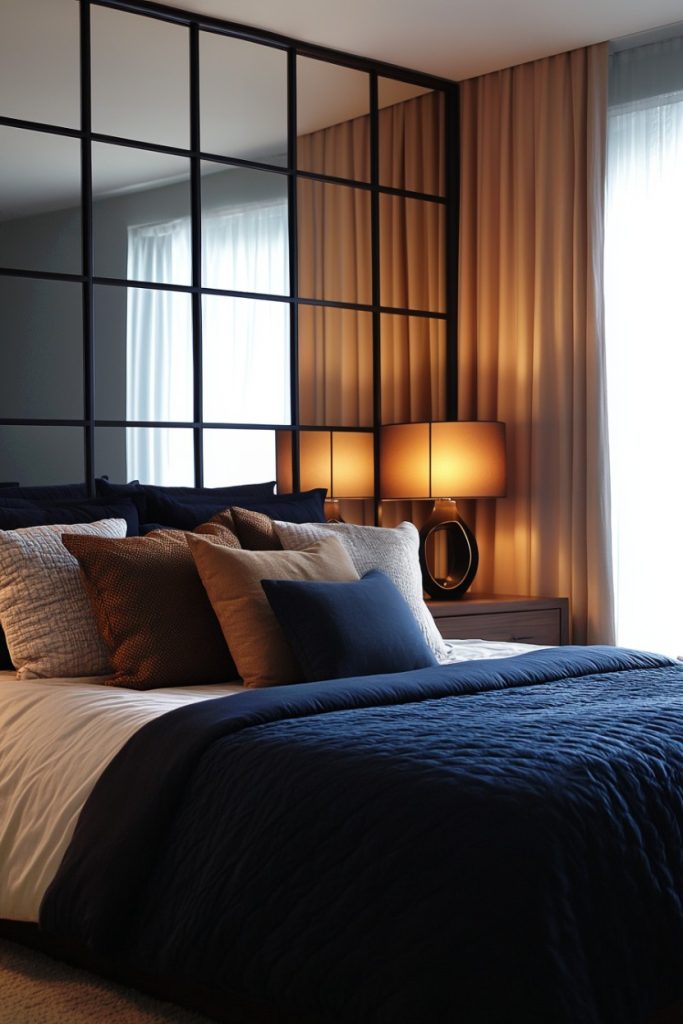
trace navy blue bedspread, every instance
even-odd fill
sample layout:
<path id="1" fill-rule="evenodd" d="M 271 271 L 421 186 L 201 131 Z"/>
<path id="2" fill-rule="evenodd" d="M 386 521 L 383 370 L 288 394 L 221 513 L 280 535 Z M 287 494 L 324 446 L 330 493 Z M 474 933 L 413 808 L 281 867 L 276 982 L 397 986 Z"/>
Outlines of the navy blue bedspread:
<path id="1" fill-rule="evenodd" d="M 342 1024 L 504 1024 L 635 1024 L 683 994 L 683 667 L 653 655 L 598 647 L 542 650 L 516 658 L 260 691 L 200 703 L 169 713 L 141 728 L 106 769 L 86 806 L 64 861 L 42 904 L 41 925 L 49 932 L 144 966 L 156 975 L 199 982 L 216 993 L 241 992 L 306 1019 Z"/>

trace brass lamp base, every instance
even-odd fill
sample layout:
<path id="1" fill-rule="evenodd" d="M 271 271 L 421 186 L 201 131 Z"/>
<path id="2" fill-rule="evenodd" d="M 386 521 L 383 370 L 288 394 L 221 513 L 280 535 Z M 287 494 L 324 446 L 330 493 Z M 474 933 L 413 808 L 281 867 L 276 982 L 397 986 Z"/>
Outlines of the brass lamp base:
<path id="1" fill-rule="evenodd" d="M 424 589 L 434 599 L 457 599 L 467 591 L 474 579 L 478 568 L 478 549 L 474 535 L 459 514 L 456 501 L 452 499 L 437 499 L 430 517 L 420 531 L 420 548 L 419 553 Z"/>

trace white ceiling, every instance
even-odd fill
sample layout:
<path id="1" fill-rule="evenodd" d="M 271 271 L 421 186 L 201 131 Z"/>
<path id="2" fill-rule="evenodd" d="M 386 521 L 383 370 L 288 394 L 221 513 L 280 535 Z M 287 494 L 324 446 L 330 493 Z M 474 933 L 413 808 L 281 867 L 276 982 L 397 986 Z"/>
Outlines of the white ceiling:
<path id="1" fill-rule="evenodd" d="M 280 33 L 287 36 L 454 79 L 462 79 L 592 43 L 609 40 L 682 21 L 683 12 L 682 0 L 493 0 L 165 0 L 168 5 Z"/>
<path id="2" fill-rule="evenodd" d="M 682 0 L 593 0 L 166 0 L 166 4 L 457 80 L 601 40 L 617 38 L 681 21 Z M 168 23 L 95 6 L 93 10 L 93 127 L 97 132 L 186 148 L 189 141 L 187 30 Z M 8 116 L 75 127 L 79 125 L 78 5 L 72 0 L 0 0 L 0 112 Z M 211 152 L 256 158 L 284 151 L 286 62 L 282 51 L 203 33 L 200 48 L 202 75 L 202 148 Z M 0 220 L 75 204 L 80 186 L 80 154 L 77 140 L 0 127 Z M 359 72 L 316 61 L 299 61 L 298 124 L 302 134 L 367 111 L 367 77 Z M 94 189 L 99 197 L 187 178 L 187 162 L 175 157 L 99 146 L 94 153 Z M 381 80 L 380 105 L 404 99 L 405 84 Z M 221 166 L 205 165 L 207 174 Z M 230 140 L 224 149 L 221 134 Z"/>

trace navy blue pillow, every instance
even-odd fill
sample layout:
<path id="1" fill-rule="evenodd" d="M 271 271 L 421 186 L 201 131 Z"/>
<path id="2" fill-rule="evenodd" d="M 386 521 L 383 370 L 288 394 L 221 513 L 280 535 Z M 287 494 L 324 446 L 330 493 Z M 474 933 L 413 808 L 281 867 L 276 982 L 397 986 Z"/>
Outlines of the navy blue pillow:
<path id="1" fill-rule="evenodd" d="M 3 499 L 0 495 L 0 530 L 8 530 L 43 525 L 87 523 L 109 518 L 122 518 L 126 520 L 128 536 L 139 536 L 139 519 L 136 507 L 131 500 L 109 501 L 94 499 L 30 502 L 24 499 Z"/>
<path id="2" fill-rule="evenodd" d="M 70 484 L 26 486 L 10 484 L 0 485 L 2 497 L 12 497 L 34 501 L 52 500 L 88 498 L 87 483 Z"/>
<path id="3" fill-rule="evenodd" d="M 273 518 L 292 523 L 325 522 L 324 501 L 326 490 L 321 488 L 305 492 L 296 492 L 289 494 L 273 495 L 266 499 L 252 500 L 251 496 L 233 496 L 217 499 L 206 496 L 203 502 L 198 499 L 190 502 L 159 494 L 147 499 L 147 508 L 153 507 L 153 514 L 150 521 L 155 527 L 164 526 L 191 531 L 199 524 L 207 521 L 219 512 L 232 505 L 249 510 L 263 513 Z M 142 526 L 143 532 L 147 532 L 147 521 Z"/>
<path id="4" fill-rule="evenodd" d="M 378 570 L 371 570 L 356 582 L 261 580 L 262 586 L 272 609 L 282 628 L 307 681 L 312 681 L 406 671 L 436 666 L 436 662 L 406 601 L 386 575 Z"/>
<path id="5" fill-rule="evenodd" d="M 185 504 L 204 504 L 215 503 L 216 511 L 226 507 L 231 502 L 222 500 L 240 497 L 266 500 L 274 494 L 275 481 L 211 488 L 199 488 L 142 484 L 137 480 L 122 484 L 111 483 L 107 478 L 97 478 L 95 482 L 97 496 L 112 498 L 127 497 L 134 501 L 138 509 L 141 522 L 164 522 L 159 517 L 158 497 L 162 499 L 162 515 L 164 511 L 163 498 L 173 498 Z"/>

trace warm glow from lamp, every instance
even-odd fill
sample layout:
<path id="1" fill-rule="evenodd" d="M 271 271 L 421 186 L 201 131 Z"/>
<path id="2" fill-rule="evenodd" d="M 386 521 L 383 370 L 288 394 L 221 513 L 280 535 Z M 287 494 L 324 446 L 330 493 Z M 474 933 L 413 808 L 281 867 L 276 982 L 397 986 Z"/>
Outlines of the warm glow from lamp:
<path id="1" fill-rule="evenodd" d="M 478 565 L 478 551 L 474 535 L 460 515 L 455 498 L 504 497 L 506 485 L 505 424 L 498 422 L 449 421 L 386 425 L 381 428 L 380 493 L 381 499 L 435 499 L 432 514 L 421 530 L 420 559 L 425 590 L 434 598 L 454 598 L 462 596 L 474 580 Z"/>
<path id="2" fill-rule="evenodd" d="M 372 497 L 374 493 L 374 443 L 372 433 L 348 431 L 300 431 L 299 436 L 300 468 L 300 484 L 302 491 L 318 487 L 326 487 L 331 499 L 363 499 Z"/>
<path id="3" fill-rule="evenodd" d="M 382 426 L 381 436 L 380 495 L 381 499 L 471 498 L 504 496 L 506 488 L 505 427 L 502 422 L 450 421 L 446 422 L 398 424 Z"/>

